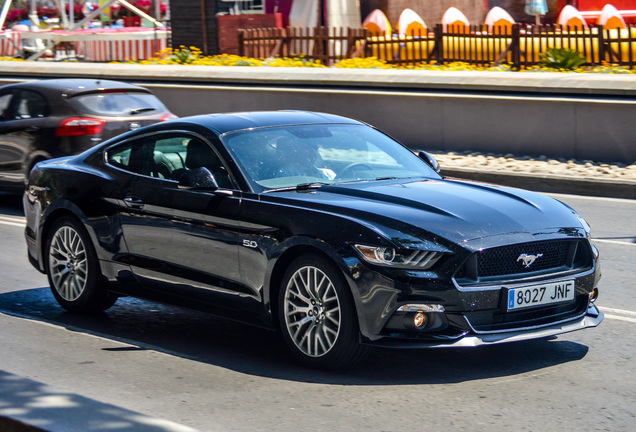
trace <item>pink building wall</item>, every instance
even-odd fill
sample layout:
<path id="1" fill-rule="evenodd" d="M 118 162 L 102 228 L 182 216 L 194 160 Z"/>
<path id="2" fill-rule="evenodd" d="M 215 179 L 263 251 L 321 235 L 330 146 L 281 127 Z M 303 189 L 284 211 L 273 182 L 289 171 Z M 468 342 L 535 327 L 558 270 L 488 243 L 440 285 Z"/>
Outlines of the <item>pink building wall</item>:
<path id="1" fill-rule="evenodd" d="M 283 17 L 283 27 L 287 27 L 289 24 L 289 14 L 293 0 L 265 0 L 265 9 L 266 13 L 274 13 L 275 11 L 281 13 Z"/>

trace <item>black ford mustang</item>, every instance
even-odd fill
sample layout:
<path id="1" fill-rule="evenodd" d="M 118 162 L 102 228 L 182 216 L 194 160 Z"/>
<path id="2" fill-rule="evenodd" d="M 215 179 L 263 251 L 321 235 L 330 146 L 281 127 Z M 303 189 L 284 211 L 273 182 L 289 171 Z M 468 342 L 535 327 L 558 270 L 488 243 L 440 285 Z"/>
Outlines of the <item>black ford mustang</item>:
<path id="1" fill-rule="evenodd" d="M 598 325 L 603 316 L 594 306 L 600 272 L 598 253 L 589 240 L 589 227 L 576 211 L 551 198 L 521 190 L 443 178 L 433 157 L 423 152 L 417 155 L 381 132 L 358 121 L 327 114 L 288 111 L 202 115 L 154 125 L 121 135 L 77 156 L 41 162 L 31 172 L 24 202 L 27 219 L 26 237 L 30 262 L 47 275 L 55 298 L 66 310 L 80 312 L 103 310 L 113 305 L 118 296 L 131 295 L 176 304 L 281 331 L 292 354 L 307 366 L 329 368 L 345 366 L 361 358 L 369 345 L 408 347 L 471 346 L 545 337 Z"/>

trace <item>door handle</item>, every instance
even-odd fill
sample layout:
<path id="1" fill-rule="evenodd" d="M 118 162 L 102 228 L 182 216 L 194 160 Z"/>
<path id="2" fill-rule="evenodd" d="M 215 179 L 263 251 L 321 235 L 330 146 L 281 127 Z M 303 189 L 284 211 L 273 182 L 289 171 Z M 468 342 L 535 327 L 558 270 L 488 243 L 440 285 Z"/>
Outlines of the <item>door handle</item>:
<path id="1" fill-rule="evenodd" d="M 127 207 L 134 208 L 138 209 L 143 208 L 144 204 L 143 200 L 140 199 L 135 197 L 127 197 L 123 200 Z"/>

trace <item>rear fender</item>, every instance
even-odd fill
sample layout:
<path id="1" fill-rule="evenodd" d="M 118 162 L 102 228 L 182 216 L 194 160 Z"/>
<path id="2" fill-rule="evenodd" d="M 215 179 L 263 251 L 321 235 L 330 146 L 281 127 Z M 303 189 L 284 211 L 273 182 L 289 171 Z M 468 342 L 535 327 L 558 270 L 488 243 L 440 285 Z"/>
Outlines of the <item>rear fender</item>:
<path id="1" fill-rule="evenodd" d="M 100 261 L 105 260 L 111 261 L 116 253 L 128 252 L 122 235 L 118 216 L 114 215 L 88 216 L 82 209 L 73 202 L 65 199 L 59 199 L 52 205 L 46 208 L 42 220 L 44 221 L 40 228 L 39 242 L 40 260 L 42 260 L 46 241 L 50 233 L 50 229 L 57 219 L 64 216 L 69 216 L 74 217 L 79 220 L 86 229 L 90 237 L 98 258 Z"/>

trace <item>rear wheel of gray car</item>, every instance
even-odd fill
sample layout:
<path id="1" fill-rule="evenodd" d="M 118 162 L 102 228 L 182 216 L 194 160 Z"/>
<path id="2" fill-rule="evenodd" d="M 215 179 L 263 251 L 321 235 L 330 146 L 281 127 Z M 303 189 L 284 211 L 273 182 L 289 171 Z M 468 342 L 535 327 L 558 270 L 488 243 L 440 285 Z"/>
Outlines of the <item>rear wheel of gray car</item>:
<path id="1" fill-rule="evenodd" d="M 284 339 L 293 356 L 306 366 L 324 369 L 335 369 L 350 365 L 361 359 L 368 348 L 359 344 L 359 328 L 353 300 L 343 275 L 333 263 L 319 255 L 310 254 L 299 257 L 288 268 L 283 279 L 279 299 L 279 320 Z"/>
<path id="2" fill-rule="evenodd" d="M 46 244 L 45 255 L 47 275 L 52 292 L 59 304 L 69 311 L 83 313 L 105 310 L 113 305 L 116 301 L 117 297 L 106 292 L 103 288 L 101 281 L 102 277 L 97 258 L 88 234 L 82 225 L 74 219 L 69 217 L 63 217 L 56 222 L 51 229 Z"/>

